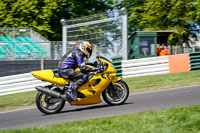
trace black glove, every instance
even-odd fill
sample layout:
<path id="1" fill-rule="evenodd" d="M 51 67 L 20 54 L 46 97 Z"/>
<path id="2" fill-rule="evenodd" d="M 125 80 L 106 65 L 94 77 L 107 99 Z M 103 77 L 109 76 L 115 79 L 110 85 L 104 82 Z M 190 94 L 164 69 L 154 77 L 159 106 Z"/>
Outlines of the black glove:
<path id="1" fill-rule="evenodd" d="M 97 67 L 98 64 L 96 60 L 95 62 L 91 63 L 93 64 L 93 66 Z"/>
<path id="2" fill-rule="evenodd" d="M 95 72 L 94 70 L 94 74 L 100 73 L 105 71 L 104 70 L 103 67 L 98 67 L 100 68 L 94 68 Z"/>
<path id="3" fill-rule="evenodd" d="M 91 71 L 96 72 L 94 71 L 99 71 L 101 68 L 94 67 L 92 68 L 93 70 Z"/>

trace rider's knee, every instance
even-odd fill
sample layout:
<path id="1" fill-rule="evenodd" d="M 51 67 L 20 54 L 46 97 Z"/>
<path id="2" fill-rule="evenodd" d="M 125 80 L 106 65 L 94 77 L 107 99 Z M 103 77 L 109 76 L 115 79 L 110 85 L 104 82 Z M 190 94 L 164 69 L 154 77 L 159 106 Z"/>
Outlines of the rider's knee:
<path id="1" fill-rule="evenodd" d="M 88 75 L 86 74 L 84 74 L 82 79 L 86 82 L 88 79 Z"/>

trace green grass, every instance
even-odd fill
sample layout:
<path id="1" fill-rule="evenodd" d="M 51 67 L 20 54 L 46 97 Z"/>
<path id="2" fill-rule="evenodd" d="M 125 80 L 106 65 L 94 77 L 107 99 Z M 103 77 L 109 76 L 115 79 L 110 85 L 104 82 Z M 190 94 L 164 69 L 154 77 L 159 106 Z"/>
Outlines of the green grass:
<path id="1" fill-rule="evenodd" d="M 130 91 L 131 93 L 136 92 L 140 92 L 153 90 L 162 89 L 172 88 L 184 86 L 196 85 L 200 84 L 200 71 L 189 71 L 191 72 L 176 73 L 172 74 L 168 74 L 156 75 L 148 76 L 136 77 L 124 79 L 127 83 L 130 89 Z M 21 108 L 29 106 L 34 106 L 35 104 L 35 99 L 36 91 L 32 92 L 28 92 L 17 94 L 8 95 L 4 96 L 0 96 L 0 111 L 10 110 L 16 108 Z"/>
<path id="2" fill-rule="evenodd" d="M 32 106 L 36 103 L 35 102 L 36 91 L 32 91 L 30 92 L 18 93 L 9 95 L 1 96 L 0 97 L 0 111 L 3 111 L 15 109 L 18 108 L 16 109 L 23 108 Z"/>
<path id="3" fill-rule="evenodd" d="M 161 89 L 173 88 L 178 87 L 195 85 L 199 85 L 200 83 L 200 71 L 191 71 L 189 72 L 178 73 L 168 74 L 157 75 L 147 76 L 137 77 L 133 78 L 129 78 L 125 79 L 125 80 L 129 86 L 131 92 L 138 92 L 154 90 Z"/>
<path id="4" fill-rule="evenodd" d="M 200 105 L 196 106 L 182 107 L 156 111 L 143 112 L 139 113 L 125 115 L 109 117 L 94 119 L 87 120 L 83 121 L 79 121 L 60 124 L 49 126 L 41 126 L 27 129 L 17 130 L 13 130 L 1 131 L 4 133 L 32 133 L 30 132 L 39 133 L 45 133 L 43 132 L 52 133 L 78 133 L 76 132 L 83 133 L 138 133 L 200 133 Z"/>

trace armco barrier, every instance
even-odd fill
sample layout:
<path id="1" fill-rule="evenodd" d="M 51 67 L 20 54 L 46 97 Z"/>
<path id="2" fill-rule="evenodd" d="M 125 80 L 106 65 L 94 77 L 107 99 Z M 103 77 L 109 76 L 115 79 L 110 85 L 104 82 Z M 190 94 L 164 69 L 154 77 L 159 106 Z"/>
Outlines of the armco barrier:
<path id="1" fill-rule="evenodd" d="M 0 77 L 0 96 L 5 95 L 17 93 L 22 92 L 30 91 L 34 90 L 35 86 L 44 85 L 48 85 L 51 83 L 41 81 L 32 76 L 30 73 L 26 73 L 24 74 L 13 75 L 11 76 Z"/>
<path id="2" fill-rule="evenodd" d="M 122 78 L 126 78 L 138 76 L 150 75 L 159 74 L 169 73 L 169 61 L 168 56 L 161 56 L 163 57 L 158 57 L 144 58 L 140 59 L 126 60 L 121 62 L 122 76 Z"/>
<path id="3" fill-rule="evenodd" d="M 168 56 L 164 56 L 166 57 L 156 57 L 139 59 L 120 61 L 116 61 L 112 63 L 114 64 L 117 71 L 117 76 L 119 76 L 125 78 L 137 76 L 147 75 L 158 74 L 169 73 L 169 63 Z M 0 96 L 10 94 L 34 90 L 35 86 L 44 85 L 48 85 L 51 83 L 41 81 L 32 76 L 30 73 L 26 73 L 24 74 L 20 74 L 11 76 L 1 77 L 0 78 Z"/>
<path id="4" fill-rule="evenodd" d="M 189 57 L 190 55 L 190 66 L 191 70 L 200 70 L 200 52 L 193 52 L 191 53 L 190 53 Z"/>
<path id="5" fill-rule="evenodd" d="M 122 61 L 114 62 L 113 63 L 117 70 L 117 76 L 124 77 L 122 78 L 127 78 L 131 77 L 140 76 L 151 75 L 168 73 L 185 72 L 196 69 L 200 69 L 200 52 L 195 52 L 197 53 L 183 54 L 174 55 L 155 57 L 138 59 L 126 60 Z M 191 61 L 191 69 L 190 66 L 190 59 Z"/>
<path id="6" fill-rule="evenodd" d="M 115 67 L 117 71 L 117 76 L 120 77 L 122 76 L 122 70 L 121 65 L 121 61 L 116 61 L 112 62 Z"/>
<path id="7" fill-rule="evenodd" d="M 138 76 L 151 75 L 169 73 L 183 72 L 190 71 L 190 67 L 191 65 L 191 70 L 196 70 L 200 69 L 200 52 L 196 52 L 196 53 L 185 54 L 156 57 L 137 59 L 118 61 L 113 62 L 114 65 L 117 71 L 117 76 L 119 76 L 123 78 L 126 78 Z M 48 85 L 51 83 L 41 81 L 32 76 L 29 72 L 24 74 L 20 74 L 11 76 L 1 77 L 0 78 L 0 96 L 5 95 L 22 92 L 34 90 L 35 86 L 42 85 Z"/>

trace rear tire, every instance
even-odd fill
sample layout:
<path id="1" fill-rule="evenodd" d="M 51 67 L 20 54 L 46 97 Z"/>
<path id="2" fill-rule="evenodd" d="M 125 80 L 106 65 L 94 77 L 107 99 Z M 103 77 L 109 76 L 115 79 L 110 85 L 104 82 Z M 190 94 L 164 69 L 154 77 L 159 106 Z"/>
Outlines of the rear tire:
<path id="1" fill-rule="evenodd" d="M 119 105 L 124 103 L 127 99 L 129 95 L 129 88 L 125 81 L 121 80 L 118 81 L 110 85 L 103 91 L 102 96 L 105 102 L 110 105 Z"/>
<path id="2" fill-rule="evenodd" d="M 65 105 L 65 101 L 61 99 L 55 98 L 46 94 L 42 93 L 43 92 L 38 92 L 36 96 L 36 105 L 39 110 L 45 114 L 54 114 L 59 112 L 63 109 Z M 57 102 L 55 102 L 51 103 L 50 99 L 51 100 L 57 100 Z M 55 107 L 50 109 L 50 107 L 55 106 L 53 105 L 57 105 Z M 45 105 L 46 103 L 46 107 Z"/>

